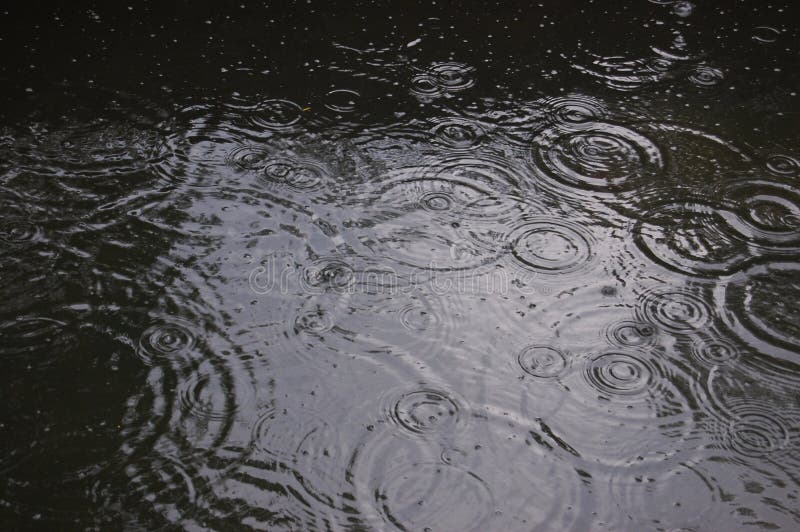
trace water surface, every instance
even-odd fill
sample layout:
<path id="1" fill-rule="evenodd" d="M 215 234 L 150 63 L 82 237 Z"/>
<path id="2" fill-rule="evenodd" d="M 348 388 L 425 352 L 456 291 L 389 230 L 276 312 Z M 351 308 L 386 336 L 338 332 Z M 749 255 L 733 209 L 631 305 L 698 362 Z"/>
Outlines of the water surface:
<path id="1" fill-rule="evenodd" d="M 0 355 L 3 371 L 0 406 L 0 521 L 4 529 L 261 530 L 793 530 L 800 526 L 800 190 L 798 11 L 792 2 L 631 0 L 626 2 L 447 3 L 313 2 L 200 6 L 192 3 L 42 7 L 15 2 L 0 9 L 0 79 Z"/>

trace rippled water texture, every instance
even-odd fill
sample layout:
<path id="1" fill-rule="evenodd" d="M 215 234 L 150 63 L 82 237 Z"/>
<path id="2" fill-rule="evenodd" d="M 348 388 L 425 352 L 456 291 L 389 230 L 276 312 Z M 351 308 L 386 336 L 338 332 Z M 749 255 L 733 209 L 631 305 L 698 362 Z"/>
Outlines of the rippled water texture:
<path id="1" fill-rule="evenodd" d="M 101 3 L 55 7 L 12 1 L 0 9 L 0 363 L 0 527 L 4 530 L 632 530 L 798 530 L 800 524 L 800 12 L 794 2 L 671 0 L 500 2 L 311 2 Z"/>

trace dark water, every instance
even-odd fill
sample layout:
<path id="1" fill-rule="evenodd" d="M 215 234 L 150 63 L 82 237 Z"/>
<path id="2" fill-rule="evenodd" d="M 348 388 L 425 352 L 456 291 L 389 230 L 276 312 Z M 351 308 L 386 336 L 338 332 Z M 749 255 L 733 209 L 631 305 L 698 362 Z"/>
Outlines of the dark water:
<path id="1" fill-rule="evenodd" d="M 460 3 L 308 2 L 203 6 L 192 3 L 4 4 L 0 9 L 0 279 L 0 517 L 2 529 L 537 530 L 728 530 L 800 528 L 800 44 L 798 8 L 792 1 L 633 1 Z"/>

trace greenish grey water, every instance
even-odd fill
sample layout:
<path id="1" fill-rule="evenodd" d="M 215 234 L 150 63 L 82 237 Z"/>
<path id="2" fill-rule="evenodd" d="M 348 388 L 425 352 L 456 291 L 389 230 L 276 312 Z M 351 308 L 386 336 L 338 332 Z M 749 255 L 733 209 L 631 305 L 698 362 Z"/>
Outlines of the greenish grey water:
<path id="1" fill-rule="evenodd" d="M 0 520 L 3 529 L 196 530 L 684 530 L 797 529 L 800 462 L 800 188 L 798 10 L 791 2 L 636 1 L 459 3 L 309 2 L 216 5 L 131 3 L 40 6 L 16 1 L 0 8 L 0 98 L 0 359 L 4 375 L 0 405 Z"/>

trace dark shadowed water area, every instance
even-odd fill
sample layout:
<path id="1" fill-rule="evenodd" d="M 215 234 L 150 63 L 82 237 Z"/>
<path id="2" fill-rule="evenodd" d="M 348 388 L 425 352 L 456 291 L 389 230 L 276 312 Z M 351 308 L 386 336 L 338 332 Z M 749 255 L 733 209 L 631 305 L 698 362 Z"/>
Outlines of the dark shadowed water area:
<path id="1" fill-rule="evenodd" d="M 0 524 L 2 530 L 542 530 L 720 531 L 800 529 L 800 6 L 789 0 L 437 2 L 7 2 L 0 6 Z"/>

